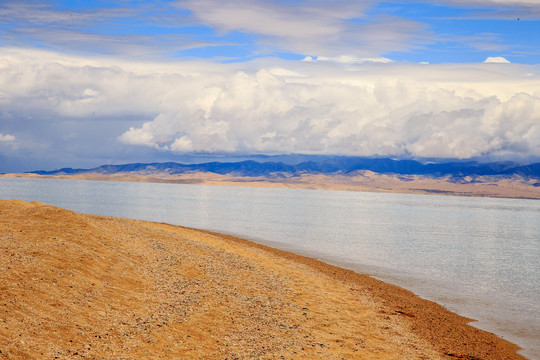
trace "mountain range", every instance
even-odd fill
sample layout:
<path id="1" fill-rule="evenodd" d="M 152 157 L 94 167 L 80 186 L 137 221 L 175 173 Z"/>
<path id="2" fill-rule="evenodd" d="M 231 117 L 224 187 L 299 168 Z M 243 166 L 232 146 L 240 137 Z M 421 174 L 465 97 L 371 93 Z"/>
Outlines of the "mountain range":
<path id="1" fill-rule="evenodd" d="M 306 161 L 295 164 L 288 164 L 281 162 L 259 162 L 251 160 L 236 162 L 211 162 L 196 164 L 184 164 L 175 162 L 153 163 L 136 163 L 117 165 L 104 165 L 89 169 L 81 169 L 65 168 L 49 171 L 42 170 L 27 172 L 42 175 L 70 175 L 90 173 L 109 175 L 123 173 L 158 174 L 156 173 L 179 174 L 202 172 L 239 176 L 254 177 L 284 178 L 309 174 L 348 174 L 361 170 L 366 170 L 383 174 L 412 175 L 420 175 L 433 177 L 500 176 L 519 176 L 527 178 L 540 178 L 540 163 L 536 163 L 525 165 L 510 161 L 483 163 L 474 161 L 434 163 L 423 163 L 413 160 L 396 160 L 388 158 L 337 157 L 331 157 L 318 161 Z"/>

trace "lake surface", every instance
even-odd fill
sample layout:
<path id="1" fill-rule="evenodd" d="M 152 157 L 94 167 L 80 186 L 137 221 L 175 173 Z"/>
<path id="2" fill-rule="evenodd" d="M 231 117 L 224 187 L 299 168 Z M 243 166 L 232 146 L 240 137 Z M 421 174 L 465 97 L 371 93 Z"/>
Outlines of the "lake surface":
<path id="1" fill-rule="evenodd" d="M 452 197 L 423 195 L 284 189 L 228 187 L 196 185 L 84 181 L 49 179 L 0 178 L 0 198 L 11 199 L 35 200 L 80 212 L 162 222 L 232 234 L 275 247 L 306 255 L 358 271 L 406 288 L 425 298 L 435 301 L 464 316 L 479 320 L 473 325 L 492 332 L 523 347 L 522 354 L 531 359 L 540 359 L 540 200 Z"/>

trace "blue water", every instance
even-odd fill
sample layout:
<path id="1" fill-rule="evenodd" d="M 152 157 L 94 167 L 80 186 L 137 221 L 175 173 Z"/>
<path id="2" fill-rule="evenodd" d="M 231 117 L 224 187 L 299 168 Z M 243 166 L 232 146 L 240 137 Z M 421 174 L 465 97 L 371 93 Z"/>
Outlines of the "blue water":
<path id="1" fill-rule="evenodd" d="M 40 201 L 80 212 L 162 222 L 210 230 L 237 235 L 279 248 L 290 250 L 371 275 L 411 290 L 423 297 L 435 301 L 460 314 L 478 320 L 473 325 L 493 332 L 523 347 L 522 354 L 532 359 L 540 359 L 540 201 L 532 200 L 480 198 L 398 194 L 188 185 L 83 181 L 69 180 L 0 178 L 0 199 L 15 198 Z"/>

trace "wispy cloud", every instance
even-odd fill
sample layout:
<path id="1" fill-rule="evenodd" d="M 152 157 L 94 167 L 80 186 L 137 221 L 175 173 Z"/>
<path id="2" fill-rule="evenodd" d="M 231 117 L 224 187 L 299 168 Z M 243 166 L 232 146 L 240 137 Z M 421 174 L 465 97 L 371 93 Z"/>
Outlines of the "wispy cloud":
<path id="1" fill-rule="evenodd" d="M 25 26 L 33 25 L 40 26 L 75 27 L 96 24 L 111 19 L 126 18 L 137 14 L 136 10 L 129 8 L 123 7 L 101 8 L 97 7 L 90 10 L 74 10 L 58 9 L 55 7 L 55 3 L 46 1 L 41 2 L 5 0 L 0 6 L 0 22 L 7 24 Z"/>
<path id="2" fill-rule="evenodd" d="M 523 54 L 536 46 L 530 36 L 528 42 L 515 43 L 515 36 L 502 36 L 496 26 L 480 30 L 463 23 L 449 23 L 441 28 L 436 27 L 433 19 L 448 19 L 464 20 L 496 18 L 516 20 L 519 16 L 524 20 L 540 15 L 540 5 L 533 1 L 485 0 L 473 1 L 449 0 L 445 2 L 426 1 L 415 3 L 396 1 L 386 6 L 375 0 L 364 1 L 346 0 L 321 1 L 241 0 L 223 2 L 216 0 L 183 0 L 164 2 L 156 1 L 86 2 L 87 7 L 62 7 L 57 2 L 9 1 L 0 2 L 0 42 L 6 46 L 46 48 L 72 54 L 107 55 L 136 58 L 166 59 L 186 57 L 195 58 L 233 59 L 242 62 L 261 56 L 280 56 L 284 53 L 301 58 L 307 56 L 333 58 L 345 57 L 363 58 L 392 57 L 399 53 L 398 61 L 410 53 L 449 52 L 453 51 L 482 52 L 481 59 L 489 51 L 510 52 Z M 447 9 L 454 8 L 462 10 L 447 17 L 442 10 L 433 14 L 428 11 L 422 17 L 410 9 L 421 9 L 430 4 Z M 431 56 L 419 57 L 418 61 L 429 61 Z M 534 32 L 530 25 L 522 31 Z"/>
<path id="3" fill-rule="evenodd" d="M 4 46 L 37 46 L 69 53 L 153 58 L 170 56 L 179 51 L 200 47 L 216 46 L 215 42 L 198 39 L 182 32 L 166 30 L 172 28 L 191 24 L 182 15 L 169 12 L 153 3 L 139 8 L 125 7 L 120 6 L 103 8 L 60 10 L 55 8 L 53 3 L 37 3 L 21 1 L 8 1 L 0 5 L 0 24 L 4 23 L 4 29 L 0 31 L 0 38 Z"/>
<path id="4" fill-rule="evenodd" d="M 540 7 L 540 5 L 537 0 L 443 0 L 437 2 L 442 2 L 461 6 L 478 8 L 479 7 L 487 7 L 487 8 L 495 6 L 496 7 L 527 7 L 536 8 Z"/>
<path id="5" fill-rule="evenodd" d="M 518 19 L 529 20 L 536 20 L 540 18 L 540 3 L 535 0 L 443 0 L 436 3 L 445 3 L 453 6 L 457 6 L 471 10 L 463 17 L 470 19 L 510 19 L 514 20 Z"/>
<path id="6" fill-rule="evenodd" d="M 220 44 L 198 41 L 183 35 L 172 34 L 156 38 L 150 35 L 134 34 L 121 36 L 88 32 L 80 30 L 73 30 L 68 28 L 56 29 L 37 29 L 32 27 L 22 28 L 12 32 L 13 38 L 5 41 L 5 45 L 18 46 L 24 46 L 27 38 L 39 38 L 42 46 L 51 49 L 60 50 L 70 53 L 78 54 L 109 55 L 126 57 L 161 58 L 179 51 L 201 47 L 215 46 Z"/>
<path id="7" fill-rule="evenodd" d="M 427 37 L 423 32 L 426 28 L 423 24 L 396 16 L 386 15 L 370 15 L 366 12 L 375 1 L 369 1 L 295 2 L 271 1 L 237 1 L 224 3 L 216 0 L 183 0 L 176 3 L 180 7 L 190 9 L 197 20 L 223 33 L 238 31 L 259 35 L 259 45 L 272 51 L 287 51 L 305 55 L 326 56 L 350 55 L 355 56 L 376 56 L 385 51 L 405 50 L 411 47 L 411 42 L 425 41 Z"/>

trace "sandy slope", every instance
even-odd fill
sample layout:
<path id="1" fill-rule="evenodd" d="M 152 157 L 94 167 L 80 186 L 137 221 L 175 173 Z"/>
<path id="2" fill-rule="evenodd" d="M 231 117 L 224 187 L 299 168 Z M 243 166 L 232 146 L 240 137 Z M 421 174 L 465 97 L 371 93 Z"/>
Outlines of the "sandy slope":
<path id="1" fill-rule="evenodd" d="M 361 275 L 310 259 L 227 236 L 162 224 L 86 215 L 34 202 L 0 200 L 0 359 L 272 359 L 435 359 L 439 358 L 480 359 L 520 359 L 515 353 L 516 347 L 492 335 L 466 325 L 466 320 L 404 290 Z"/>

